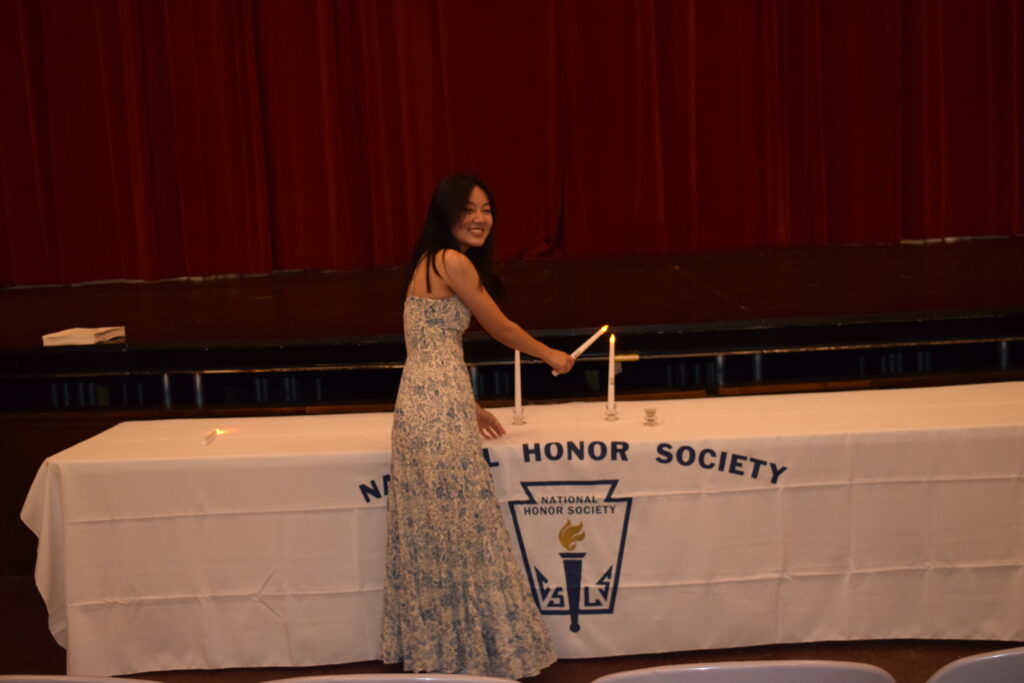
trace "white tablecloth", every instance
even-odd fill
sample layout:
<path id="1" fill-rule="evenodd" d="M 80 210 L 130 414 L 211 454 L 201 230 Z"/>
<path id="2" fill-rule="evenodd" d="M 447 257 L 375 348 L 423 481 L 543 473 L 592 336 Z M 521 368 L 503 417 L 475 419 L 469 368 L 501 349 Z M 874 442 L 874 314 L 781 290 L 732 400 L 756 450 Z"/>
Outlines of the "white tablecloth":
<path id="1" fill-rule="evenodd" d="M 497 410 L 510 434 L 485 445 L 512 535 L 561 656 L 571 658 L 807 641 L 892 638 L 1024 640 L 1024 382 L 935 388 L 621 403 L 619 422 L 606 422 L 600 402 L 526 407 L 527 425 L 512 426 L 510 410 Z M 22 519 L 40 538 L 36 577 L 56 639 L 68 649 L 68 673 L 102 675 L 173 669 L 311 665 L 377 659 L 390 413 L 259 418 L 126 422 L 44 461 L 25 503 Z M 644 408 L 657 408 L 658 426 L 644 426 Z"/>

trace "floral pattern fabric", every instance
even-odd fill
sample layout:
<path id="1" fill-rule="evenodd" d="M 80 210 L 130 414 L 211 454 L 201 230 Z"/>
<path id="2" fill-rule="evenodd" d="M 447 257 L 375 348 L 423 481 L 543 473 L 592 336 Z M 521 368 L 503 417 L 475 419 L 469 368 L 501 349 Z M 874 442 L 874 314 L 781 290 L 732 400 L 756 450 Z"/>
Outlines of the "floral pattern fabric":
<path id="1" fill-rule="evenodd" d="M 463 356 L 462 337 L 471 317 L 468 309 L 459 298 L 431 299 L 408 296 L 404 307 L 404 322 L 407 356 L 395 408 L 392 438 L 392 460 L 388 502 L 382 653 L 384 662 L 403 662 L 405 670 L 497 676 L 517 679 L 532 676 L 557 659 L 548 632 L 529 591 L 524 571 L 513 550 L 511 538 L 503 520 L 489 468 L 483 458 L 472 390 Z"/>

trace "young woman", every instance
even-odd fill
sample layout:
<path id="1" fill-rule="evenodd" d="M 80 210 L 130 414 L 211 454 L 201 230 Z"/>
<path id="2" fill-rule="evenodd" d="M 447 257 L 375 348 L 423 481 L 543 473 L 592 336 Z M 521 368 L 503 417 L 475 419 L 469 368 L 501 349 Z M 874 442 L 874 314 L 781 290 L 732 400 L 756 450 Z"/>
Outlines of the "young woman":
<path id="1" fill-rule="evenodd" d="M 405 670 L 498 676 L 517 679 L 532 676 L 557 659 L 548 632 L 534 603 L 502 517 L 488 465 L 482 458 L 480 439 L 499 437 L 506 432 L 496 417 L 476 404 L 463 357 L 462 336 L 473 315 L 496 340 L 545 361 L 559 373 L 569 372 L 575 359 L 538 341 L 504 315 L 493 299 L 501 287 L 489 266 L 490 239 L 495 213 L 491 194 L 480 180 L 467 174 L 446 177 L 435 190 L 413 259 L 403 314 L 407 357 L 396 402 L 392 438 L 391 480 L 389 489 L 382 645 L 384 662 L 403 662 Z"/>

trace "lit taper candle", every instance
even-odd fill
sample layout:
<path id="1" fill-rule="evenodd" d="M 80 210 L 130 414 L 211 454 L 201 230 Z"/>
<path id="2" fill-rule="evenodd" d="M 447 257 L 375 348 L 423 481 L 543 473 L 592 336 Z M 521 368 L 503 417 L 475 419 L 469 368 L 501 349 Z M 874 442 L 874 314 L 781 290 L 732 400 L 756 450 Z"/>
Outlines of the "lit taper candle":
<path id="1" fill-rule="evenodd" d="M 615 410 L 615 351 L 616 339 L 614 334 L 611 334 L 609 340 L 608 373 L 607 406 L 607 410 L 611 411 Z"/>

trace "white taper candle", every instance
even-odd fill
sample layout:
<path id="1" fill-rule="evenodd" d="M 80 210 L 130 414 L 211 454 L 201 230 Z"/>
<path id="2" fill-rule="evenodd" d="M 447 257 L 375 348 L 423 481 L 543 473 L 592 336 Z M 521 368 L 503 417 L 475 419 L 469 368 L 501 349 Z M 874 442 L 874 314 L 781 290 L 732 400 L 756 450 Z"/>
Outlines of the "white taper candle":
<path id="1" fill-rule="evenodd" d="M 615 335 L 611 334 L 609 340 L 608 373 L 607 406 L 607 410 L 615 410 Z"/>
<path id="2" fill-rule="evenodd" d="M 517 348 L 514 353 L 514 415 L 521 415 L 522 411 L 522 396 L 521 373 L 521 353 Z"/>

